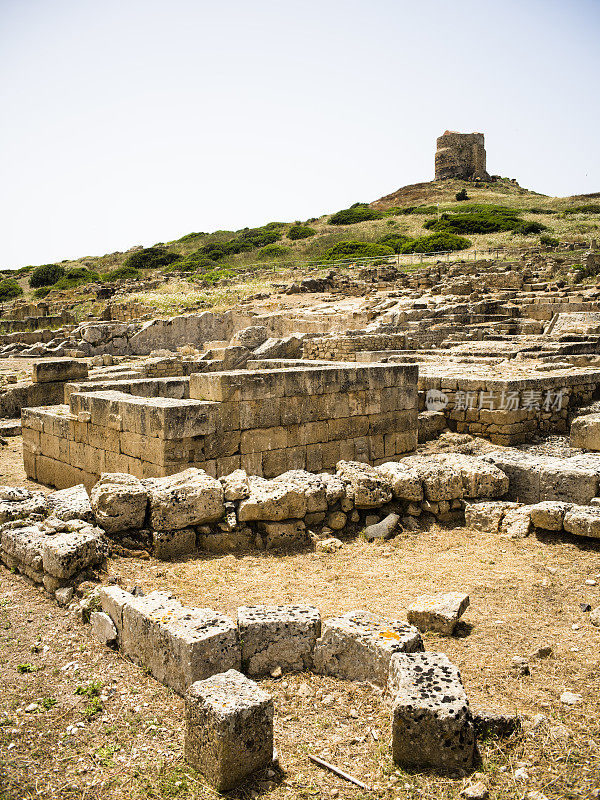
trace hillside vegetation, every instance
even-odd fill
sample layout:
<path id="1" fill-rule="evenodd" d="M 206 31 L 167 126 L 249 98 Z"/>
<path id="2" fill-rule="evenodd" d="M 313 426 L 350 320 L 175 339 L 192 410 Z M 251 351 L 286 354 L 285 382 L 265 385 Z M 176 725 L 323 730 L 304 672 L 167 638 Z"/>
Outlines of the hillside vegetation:
<path id="1" fill-rule="evenodd" d="M 271 222 L 257 228 L 246 228 L 236 231 L 192 232 L 172 241 L 106 255 L 5 272 L 5 276 L 16 279 L 27 295 L 37 297 L 54 296 L 93 284 L 126 279 L 134 280 L 166 273 L 193 283 L 200 290 L 237 281 L 256 282 L 265 272 L 298 270 L 308 262 L 329 262 L 368 257 L 383 259 L 392 255 L 474 249 L 530 247 L 536 245 L 555 246 L 562 242 L 587 241 L 600 233 L 600 195 L 552 198 L 522 188 L 514 181 L 502 179 L 482 184 L 452 180 L 430 182 L 408 186 L 368 204 L 360 202 L 323 217 L 291 222 Z"/>

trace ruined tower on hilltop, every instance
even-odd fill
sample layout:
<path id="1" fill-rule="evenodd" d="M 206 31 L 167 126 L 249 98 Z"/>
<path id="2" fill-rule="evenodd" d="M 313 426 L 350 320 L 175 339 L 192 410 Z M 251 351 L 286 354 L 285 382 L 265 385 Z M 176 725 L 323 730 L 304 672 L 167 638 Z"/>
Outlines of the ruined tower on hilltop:
<path id="1" fill-rule="evenodd" d="M 435 156 L 435 180 L 442 180 L 452 178 L 467 180 L 474 179 L 488 180 L 491 178 L 486 171 L 486 156 L 484 144 L 484 135 L 480 133 L 472 133 L 466 134 L 448 131 L 437 139 L 437 148 Z"/>

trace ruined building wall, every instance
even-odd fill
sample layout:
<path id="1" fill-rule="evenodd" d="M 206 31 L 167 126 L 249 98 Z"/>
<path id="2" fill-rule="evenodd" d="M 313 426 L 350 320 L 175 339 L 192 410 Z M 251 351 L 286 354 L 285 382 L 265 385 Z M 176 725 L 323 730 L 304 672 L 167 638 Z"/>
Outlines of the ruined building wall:
<path id="1" fill-rule="evenodd" d="M 460 179 L 479 179 L 486 180 L 490 177 L 486 170 L 486 156 L 484 144 L 484 135 L 480 133 L 465 134 L 447 131 L 437 139 L 437 148 L 435 156 L 435 180 L 442 180 L 451 178 Z"/>

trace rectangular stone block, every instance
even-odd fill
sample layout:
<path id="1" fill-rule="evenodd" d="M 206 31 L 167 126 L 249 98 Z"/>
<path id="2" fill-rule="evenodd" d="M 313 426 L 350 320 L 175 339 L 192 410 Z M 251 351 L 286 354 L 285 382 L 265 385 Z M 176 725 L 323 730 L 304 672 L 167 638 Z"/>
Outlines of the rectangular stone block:
<path id="1" fill-rule="evenodd" d="M 475 743 L 474 728 L 470 709 L 459 671 L 443 653 L 395 653 L 391 659 L 389 673 L 388 689 L 393 699 L 392 716 L 392 753 L 395 763 L 404 768 L 435 769 L 454 771 L 469 769 L 472 765 Z"/>
<path id="2" fill-rule="evenodd" d="M 186 761 L 203 774 L 209 784 L 218 792 L 227 792 L 235 788 L 252 773 L 269 765 L 273 758 L 273 699 L 255 683 L 231 668 L 227 672 L 193 683 L 185 695 L 185 722 L 184 755 Z"/>
<path id="3" fill-rule="evenodd" d="M 316 644 L 314 654 L 314 667 L 316 672 L 351 680 L 369 681 L 381 686 L 387 685 L 390 660 L 393 654 L 399 652 L 411 652 L 424 650 L 421 636 L 417 629 L 410 625 L 401 621 L 390 621 L 379 617 L 369 612 L 359 610 L 326 620 L 322 624 L 322 633 Z"/>
<path id="4" fill-rule="evenodd" d="M 240 669 L 241 656 L 237 628 L 232 620 L 208 608 L 186 608 L 165 592 L 153 592 L 144 597 L 135 597 L 123 607 L 123 621 L 122 648 L 126 655 L 139 665 L 149 670 L 155 678 L 181 694 L 193 683 L 229 669 Z"/>
<path id="5" fill-rule="evenodd" d="M 123 612 L 126 604 L 132 600 L 134 596 L 116 585 L 108 585 L 100 588 L 98 596 L 102 611 L 108 615 L 114 624 L 117 631 L 119 641 L 122 641 L 123 619 Z"/>
<path id="6" fill-rule="evenodd" d="M 81 361 L 66 359 L 46 359 L 32 364 L 32 382 L 37 383 L 62 382 L 79 380 L 88 376 L 88 367 L 86 361 Z"/>
<path id="7" fill-rule="evenodd" d="M 321 619 L 319 610 L 315 607 L 303 605 L 286 605 L 282 606 L 245 606 L 238 608 L 237 619 L 242 645 L 242 668 L 247 675 L 256 676 L 266 676 L 278 667 L 285 672 L 299 672 L 312 669 L 314 646 L 321 632 Z"/>
<path id="8" fill-rule="evenodd" d="M 69 579 L 91 566 L 101 563 L 105 555 L 105 551 L 102 532 L 90 526 L 75 532 L 65 532 L 46 537 L 42 545 L 42 560 L 44 572 L 48 573 L 58 579 Z"/>

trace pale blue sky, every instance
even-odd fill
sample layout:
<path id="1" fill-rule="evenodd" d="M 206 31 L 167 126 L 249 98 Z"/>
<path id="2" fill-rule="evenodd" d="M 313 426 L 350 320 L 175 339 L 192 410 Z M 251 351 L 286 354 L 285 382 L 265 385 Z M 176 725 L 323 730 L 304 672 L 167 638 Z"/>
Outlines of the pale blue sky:
<path id="1" fill-rule="evenodd" d="M 489 172 L 517 178 L 522 185 L 555 196 L 600 191 L 600 2 L 596 0 L 469 0 L 413 2 L 402 0 L 245 0 L 0 0 L 0 173 L 2 177 L 0 269 L 50 262 L 170 240 L 192 231 L 260 225 L 269 221 L 303 219 L 379 197 L 405 184 L 432 179 L 435 138 L 447 129 L 485 132 Z"/>

